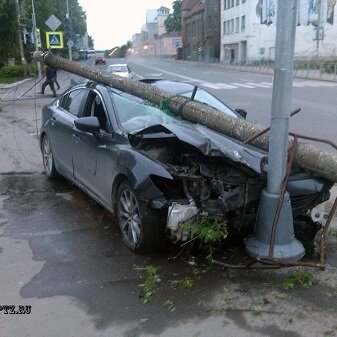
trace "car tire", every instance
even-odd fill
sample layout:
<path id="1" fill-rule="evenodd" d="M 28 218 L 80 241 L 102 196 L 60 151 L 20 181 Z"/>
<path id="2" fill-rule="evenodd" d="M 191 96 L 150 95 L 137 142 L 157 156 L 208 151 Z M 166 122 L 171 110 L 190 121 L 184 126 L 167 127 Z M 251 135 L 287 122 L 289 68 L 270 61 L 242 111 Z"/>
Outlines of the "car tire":
<path id="1" fill-rule="evenodd" d="M 51 145 L 48 135 L 44 135 L 42 139 L 41 146 L 42 155 L 44 170 L 45 173 L 48 178 L 53 179 L 57 178 L 59 176 L 55 167 L 55 163 Z"/>
<path id="2" fill-rule="evenodd" d="M 119 187 L 117 195 L 117 217 L 119 226 L 122 234 L 123 240 L 127 247 L 136 253 L 143 254 L 155 252 L 166 244 L 163 218 L 153 210 L 146 206 L 141 204 L 137 195 L 128 182 L 123 182 Z"/>

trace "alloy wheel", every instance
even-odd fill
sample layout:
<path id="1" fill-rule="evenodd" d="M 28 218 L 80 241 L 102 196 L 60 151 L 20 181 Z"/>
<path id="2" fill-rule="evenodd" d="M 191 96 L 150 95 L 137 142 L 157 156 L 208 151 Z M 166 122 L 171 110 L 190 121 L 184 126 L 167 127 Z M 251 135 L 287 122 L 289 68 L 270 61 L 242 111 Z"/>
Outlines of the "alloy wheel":
<path id="1" fill-rule="evenodd" d="M 126 189 L 121 192 L 119 203 L 119 217 L 120 227 L 123 234 L 124 238 L 130 246 L 135 246 L 139 242 L 141 231 L 141 224 L 139 207 L 138 202 L 135 196 L 131 190 Z"/>

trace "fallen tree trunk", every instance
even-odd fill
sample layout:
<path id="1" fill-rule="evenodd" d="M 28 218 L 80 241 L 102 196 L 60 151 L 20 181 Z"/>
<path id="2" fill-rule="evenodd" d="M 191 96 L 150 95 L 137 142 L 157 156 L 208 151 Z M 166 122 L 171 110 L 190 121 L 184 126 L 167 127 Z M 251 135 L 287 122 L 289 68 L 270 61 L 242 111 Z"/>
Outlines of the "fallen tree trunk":
<path id="1" fill-rule="evenodd" d="M 200 103 L 192 101 L 185 97 L 173 96 L 166 92 L 160 90 L 152 85 L 120 77 L 102 72 L 92 67 L 83 64 L 58 57 L 50 53 L 42 55 L 43 62 L 57 69 L 60 69 L 115 88 L 139 97 L 152 103 L 158 105 L 164 101 L 168 109 L 172 112 L 190 121 L 202 124 L 214 130 L 225 134 L 233 138 L 243 141 L 255 135 L 261 131 L 262 127 L 242 119 L 230 117 L 215 109 Z M 337 155 L 321 150 L 316 147 L 305 143 L 299 142 L 296 154 L 294 160 L 295 164 L 333 182 L 337 182 Z M 268 150 L 269 134 L 264 134 L 250 144 L 261 149 Z"/>

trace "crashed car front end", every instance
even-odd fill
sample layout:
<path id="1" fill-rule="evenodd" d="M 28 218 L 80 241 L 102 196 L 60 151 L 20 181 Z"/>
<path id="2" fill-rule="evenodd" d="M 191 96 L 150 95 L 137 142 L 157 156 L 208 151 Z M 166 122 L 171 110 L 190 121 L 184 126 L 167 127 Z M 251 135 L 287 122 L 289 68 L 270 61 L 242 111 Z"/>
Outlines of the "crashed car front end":
<path id="1" fill-rule="evenodd" d="M 225 136 L 200 125 L 196 125 L 185 123 L 173 123 L 169 124 L 156 124 L 141 130 L 129 137 L 131 145 L 146 156 L 162 164 L 174 180 L 151 176 L 152 183 L 164 194 L 162 198 L 149 200 L 151 207 L 159 209 L 165 209 L 167 214 L 166 227 L 168 235 L 173 242 L 188 240 L 190 236 L 180 226 L 185 223 L 193 223 L 200 216 L 204 216 L 221 221 L 226 219 L 232 228 L 238 230 L 253 230 L 261 194 L 266 185 L 267 153 L 238 141 Z M 322 215 L 315 207 L 328 199 L 331 183 L 324 179 L 315 177 L 307 173 L 294 170 L 291 176 L 287 187 L 291 200 L 294 219 L 295 234 L 301 241 L 312 240 L 321 226 Z"/>

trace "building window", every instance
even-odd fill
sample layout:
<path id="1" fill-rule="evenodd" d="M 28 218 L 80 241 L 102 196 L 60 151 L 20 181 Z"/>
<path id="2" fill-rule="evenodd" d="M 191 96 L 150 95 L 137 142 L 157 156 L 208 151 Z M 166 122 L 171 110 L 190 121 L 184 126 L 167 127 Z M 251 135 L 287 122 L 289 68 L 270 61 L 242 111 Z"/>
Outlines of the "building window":
<path id="1" fill-rule="evenodd" d="M 240 19 L 238 16 L 236 19 L 236 25 L 235 32 L 238 33 L 239 33 L 240 25 Z"/>
<path id="2" fill-rule="evenodd" d="M 227 0 L 224 0 L 224 10 L 228 9 L 227 8 Z"/>
<path id="3" fill-rule="evenodd" d="M 226 21 L 224 21 L 223 24 L 223 35 L 226 35 Z"/>
<path id="4" fill-rule="evenodd" d="M 246 20 L 245 16 L 242 16 L 241 19 L 241 31 L 245 31 L 246 25 L 245 18 Z"/>
<path id="5" fill-rule="evenodd" d="M 231 0 L 231 7 L 234 7 L 234 0 Z"/>
<path id="6" fill-rule="evenodd" d="M 236 5 L 237 7 L 240 3 L 240 0 L 236 0 Z"/>
<path id="7" fill-rule="evenodd" d="M 233 19 L 229 21 L 231 22 L 231 34 L 235 33 L 234 32 L 234 19 Z"/>
<path id="8" fill-rule="evenodd" d="M 242 0 L 242 3 L 245 3 L 246 1 L 247 0 Z"/>

